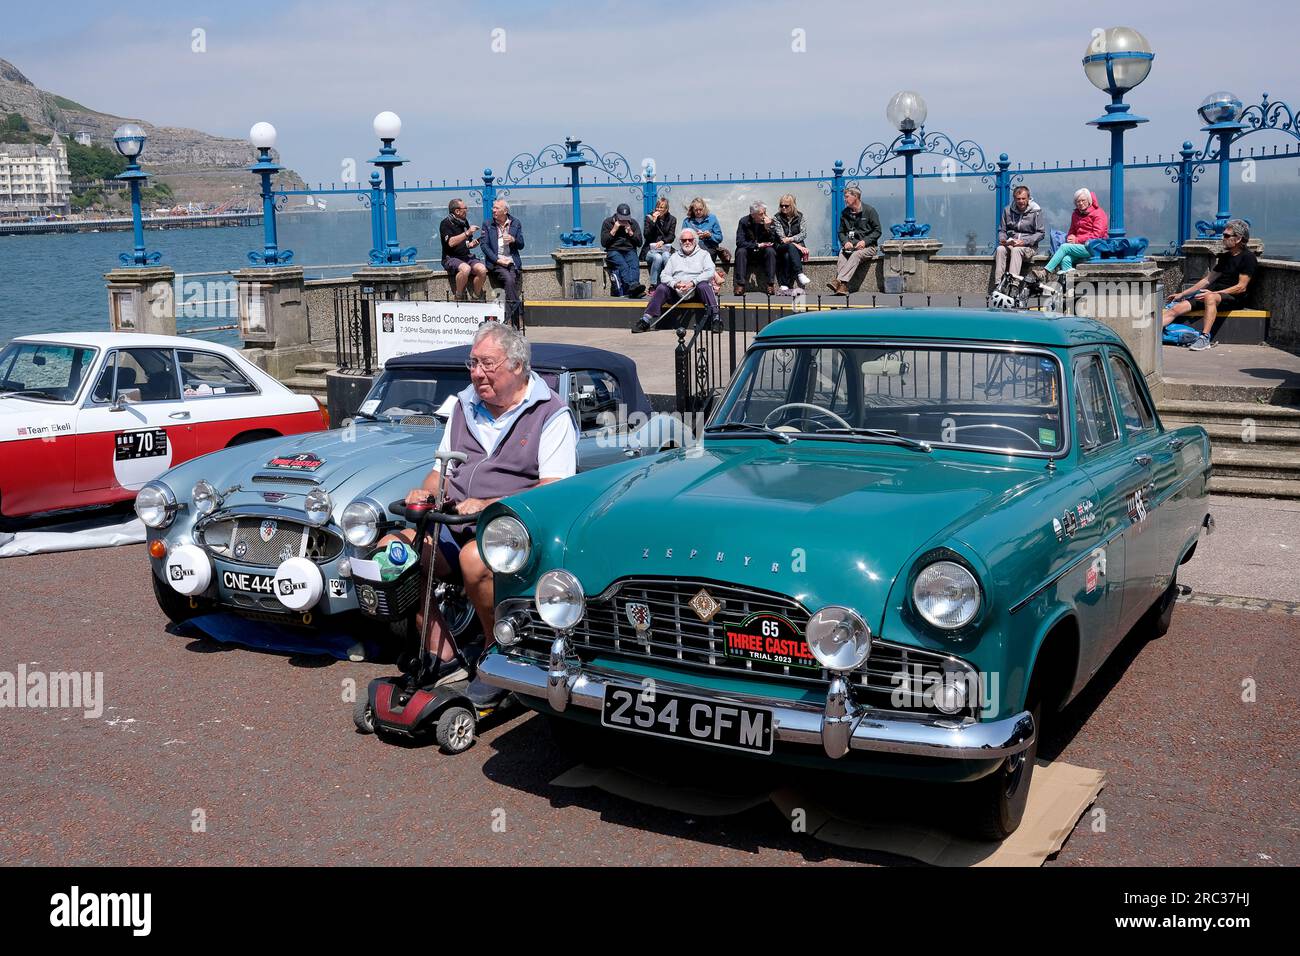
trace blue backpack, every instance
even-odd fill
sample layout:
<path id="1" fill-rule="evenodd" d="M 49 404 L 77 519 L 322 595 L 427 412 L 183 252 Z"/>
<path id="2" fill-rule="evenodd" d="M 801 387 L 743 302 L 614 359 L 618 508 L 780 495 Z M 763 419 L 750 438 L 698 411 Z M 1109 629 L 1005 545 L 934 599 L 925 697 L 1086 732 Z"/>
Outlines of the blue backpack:
<path id="1" fill-rule="evenodd" d="M 1200 333 L 1194 328 L 1183 324 L 1172 323 L 1163 329 L 1163 344 L 1170 345 L 1186 346 L 1191 344 L 1198 338 Z"/>

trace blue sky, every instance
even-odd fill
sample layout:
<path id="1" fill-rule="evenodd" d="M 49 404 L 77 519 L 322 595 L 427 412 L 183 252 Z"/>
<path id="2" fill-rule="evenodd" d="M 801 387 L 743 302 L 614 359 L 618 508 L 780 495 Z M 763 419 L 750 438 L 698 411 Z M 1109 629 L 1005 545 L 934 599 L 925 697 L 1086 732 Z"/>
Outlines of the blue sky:
<path id="1" fill-rule="evenodd" d="M 1086 81 L 1080 63 L 1094 28 L 1124 24 L 1144 32 L 1157 54 L 1150 76 L 1128 99 L 1150 122 L 1129 135 L 1127 153 L 1170 154 L 1188 137 L 1201 146 L 1195 107 L 1212 90 L 1230 89 L 1250 104 L 1264 91 L 1300 106 L 1300 75 L 1293 43 L 1300 18 L 1292 4 L 1268 0 L 1238 6 L 1204 2 L 1160 3 L 938 3 L 913 0 L 895 6 L 806 2 L 615 3 L 341 2 L 227 3 L 151 6 L 145 16 L 82 1 L 42 8 L 40 17 L 7 18 L 0 51 L 40 86 L 105 111 L 242 138 L 258 119 L 276 124 L 282 160 L 313 180 L 335 180 L 349 157 L 362 165 L 377 149 L 370 120 L 382 108 L 402 115 L 406 178 L 458 179 L 575 133 L 601 151 L 617 150 L 634 163 L 653 155 L 663 173 L 820 170 L 838 158 L 851 165 L 864 145 L 894 135 L 884 118 L 885 103 L 899 89 L 916 89 L 929 101 L 928 129 L 978 141 L 991 156 L 1006 150 L 1016 162 L 1107 156 L 1106 136 L 1085 124 L 1100 114 L 1107 98 Z M 205 30 L 206 52 L 193 51 L 195 29 Z M 799 30 L 807 52 L 794 51 Z M 1216 60 L 1209 50 L 1232 48 Z M 1243 39 L 1225 45 L 1225 32 Z"/>

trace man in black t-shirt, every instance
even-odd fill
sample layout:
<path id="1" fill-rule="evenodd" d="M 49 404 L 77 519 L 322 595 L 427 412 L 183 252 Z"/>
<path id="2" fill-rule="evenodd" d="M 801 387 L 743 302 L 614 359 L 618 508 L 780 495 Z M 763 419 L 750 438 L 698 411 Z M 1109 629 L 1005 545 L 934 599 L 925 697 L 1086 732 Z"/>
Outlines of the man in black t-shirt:
<path id="1" fill-rule="evenodd" d="M 1250 228 L 1243 220 L 1233 219 L 1226 224 L 1223 234 L 1224 251 L 1219 254 L 1203 278 L 1189 288 L 1171 296 L 1163 313 L 1162 326 L 1166 326 L 1191 311 L 1199 304 L 1204 310 L 1204 325 L 1200 336 L 1189 348 L 1198 351 L 1208 349 L 1212 346 L 1211 335 L 1219 312 L 1249 306 L 1249 284 L 1257 268 L 1256 256 L 1246 247 Z"/>
<path id="2" fill-rule="evenodd" d="M 486 266 L 473 252 L 480 242 L 476 235 L 481 229 L 467 221 L 467 205 L 459 198 L 450 201 L 448 207 L 449 215 L 440 222 L 439 233 L 442 255 L 442 265 L 452 279 L 454 292 L 457 299 L 461 299 L 472 276 L 474 298 L 480 297 L 487 278 Z"/>

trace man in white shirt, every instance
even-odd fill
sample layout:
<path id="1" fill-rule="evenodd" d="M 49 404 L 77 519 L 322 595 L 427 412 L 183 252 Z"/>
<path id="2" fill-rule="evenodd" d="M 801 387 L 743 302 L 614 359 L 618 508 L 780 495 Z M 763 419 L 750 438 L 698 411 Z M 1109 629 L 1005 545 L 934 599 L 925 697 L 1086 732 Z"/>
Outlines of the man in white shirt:
<path id="1" fill-rule="evenodd" d="M 565 399 L 555 394 L 530 367 L 530 345 L 520 333 L 500 322 L 488 321 L 478 329 L 468 362 L 472 384 L 459 394 L 438 449 L 465 452 L 467 460 L 448 473 L 447 498 L 459 515 L 477 514 L 496 500 L 573 475 L 577 466 L 577 425 Z M 444 528 L 434 552 L 434 574 L 444 578 L 457 560 L 467 595 L 476 609 L 488 646 L 492 640 L 494 617 L 493 577 L 474 543 L 472 524 L 451 530 Z M 435 684 L 462 678 L 466 673 L 440 614 L 430 622 L 426 667 Z M 424 501 L 436 493 L 438 485 L 437 464 L 420 487 L 407 494 L 407 504 Z M 468 694 L 477 704 L 488 705 L 504 694 L 474 680 Z"/>

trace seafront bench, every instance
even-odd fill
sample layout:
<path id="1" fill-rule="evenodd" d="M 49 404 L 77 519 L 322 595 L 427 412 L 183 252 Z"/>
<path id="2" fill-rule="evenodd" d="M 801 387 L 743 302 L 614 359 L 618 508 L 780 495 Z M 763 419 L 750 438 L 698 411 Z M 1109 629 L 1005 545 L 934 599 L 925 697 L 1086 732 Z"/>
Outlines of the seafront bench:
<path id="1" fill-rule="evenodd" d="M 1245 308 L 1238 308 L 1225 311 L 1219 311 L 1216 318 L 1214 338 L 1217 342 L 1231 344 L 1260 345 L 1266 341 L 1268 321 L 1272 313 L 1268 310 Z M 1180 317 L 1177 321 L 1188 324 L 1193 320 L 1204 318 L 1204 310 L 1198 307 Z"/>

